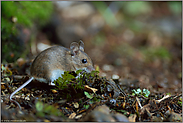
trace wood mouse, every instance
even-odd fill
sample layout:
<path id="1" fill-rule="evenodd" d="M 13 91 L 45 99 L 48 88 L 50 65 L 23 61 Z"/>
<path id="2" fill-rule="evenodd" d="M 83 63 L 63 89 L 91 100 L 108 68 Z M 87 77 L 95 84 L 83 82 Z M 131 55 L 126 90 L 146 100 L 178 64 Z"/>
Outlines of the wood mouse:
<path id="1" fill-rule="evenodd" d="M 20 110 L 21 108 L 18 102 L 14 100 L 12 100 L 13 95 L 16 93 L 28 84 L 33 80 L 37 80 L 41 82 L 44 82 L 50 85 L 54 86 L 54 80 L 58 79 L 58 77 L 62 77 L 61 74 L 64 74 L 64 71 L 76 71 L 80 69 L 87 72 L 90 72 L 94 70 L 93 64 L 91 59 L 84 51 L 84 44 L 80 39 L 79 44 L 76 42 L 72 42 L 70 45 L 70 49 L 60 46 L 54 46 L 43 51 L 35 58 L 30 68 L 30 73 L 31 78 L 28 80 L 10 95 L 10 101 L 12 101 L 16 103 L 19 106 Z"/>

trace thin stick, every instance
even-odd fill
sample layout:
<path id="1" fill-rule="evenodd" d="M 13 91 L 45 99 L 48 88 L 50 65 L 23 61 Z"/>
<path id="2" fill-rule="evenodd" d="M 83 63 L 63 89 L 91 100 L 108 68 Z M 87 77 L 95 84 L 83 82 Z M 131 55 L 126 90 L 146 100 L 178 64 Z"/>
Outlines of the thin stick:
<path id="1" fill-rule="evenodd" d="M 141 110 L 143 108 L 138 97 L 136 97 L 136 99 L 140 107 Z"/>

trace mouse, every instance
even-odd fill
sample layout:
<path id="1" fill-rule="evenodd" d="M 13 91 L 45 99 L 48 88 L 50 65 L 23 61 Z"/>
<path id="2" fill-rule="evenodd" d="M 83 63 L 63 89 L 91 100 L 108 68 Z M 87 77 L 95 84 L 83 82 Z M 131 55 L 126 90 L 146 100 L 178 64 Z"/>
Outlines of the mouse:
<path id="1" fill-rule="evenodd" d="M 19 106 L 20 110 L 21 108 L 20 104 L 16 101 L 11 98 L 16 94 L 14 93 L 16 93 L 30 83 L 31 81 L 36 80 L 40 82 L 43 82 L 49 84 L 47 85 L 55 86 L 54 81 L 55 80 L 62 76 L 63 73 L 64 75 L 64 71 L 73 71 L 82 70 L 88 73 L 95 70 L 94 67 L 93 63 L 91 59 L 84 51 L 84 45 L 83 41 L 80 40 L 79 43 L 75 42 L 73 42 L 70 44 L 70 48 L 66 48 L 62 46 L 53 46 L 45 50 L 38 54 L 32 63 L 30 67 L 30 79 L 28 80 L 11 94 L 10 97 L 10 101 L 14 102 Z"/>

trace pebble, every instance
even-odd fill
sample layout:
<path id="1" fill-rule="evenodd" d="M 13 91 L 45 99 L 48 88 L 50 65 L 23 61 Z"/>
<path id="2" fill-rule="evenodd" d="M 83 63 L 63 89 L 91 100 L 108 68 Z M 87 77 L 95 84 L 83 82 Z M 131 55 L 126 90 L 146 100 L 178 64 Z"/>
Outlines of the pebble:
<path id="1" fill-rule="evenodd" d="M 123 122 L 129 122 L 128 118 L 122 114 L 118 113 L 109 113 L 111 112 L 109 108 L 110 107 L 105 106 L 107 105 L 104 105 L 97 107 L 92 111 L 85 116 L 85 117 L 80 119 L 79 121 L 82 122 L 88 122 L 86 121 L 91 122 L 120 122 L 118 121 Z"/>
<path id="2" fill-rule="evenodd" d="M 105 71 L 109 71 L 107 72 L 112 71 L 113 71 L 114 67 L 111 65 L 105 64 L 105 66 L 104 64 L 102 68 L 104 72 Z"/>
<path id="3" fill-rule="evenodd" d="M 120 78 L 117 74 L 113 74 L 112 77 L 112 79 L 116 79 L 116 80 Z"/>
<path id="4" fill-rule="evenodd" d="M 18 60 L 17 58 L 17 63 L 20 68 L 24 63 L 25 65 L 25 60 L 23 58 L 19 58 Z"/>

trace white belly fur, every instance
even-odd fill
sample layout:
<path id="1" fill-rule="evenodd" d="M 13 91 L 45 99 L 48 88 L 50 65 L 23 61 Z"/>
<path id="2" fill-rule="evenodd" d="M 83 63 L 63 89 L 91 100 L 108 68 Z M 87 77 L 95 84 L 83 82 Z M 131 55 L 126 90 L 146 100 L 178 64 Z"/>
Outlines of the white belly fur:
<path id="1" fill-rule="evenodd" d="M 64 71 L 57 69 L 55 71 L 54 69 L 51 73 L 51 78 L 50 76 L 51 81 L 50 85 L 54 85 L 52 86 L 56 85 L 54 84 L 54 80 L 59 79 L 57 78 L 62 77 L 61 74 L 64 74 Z"/>

